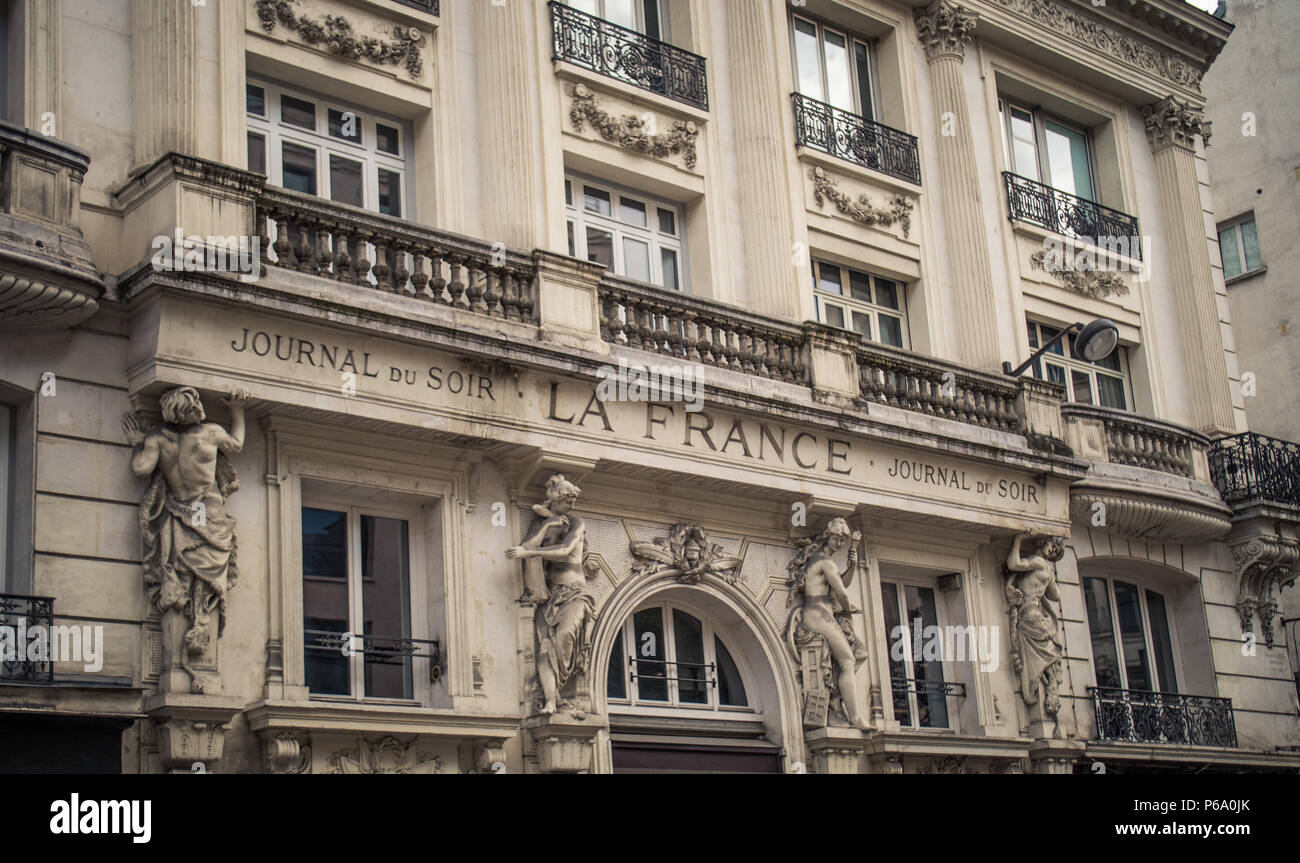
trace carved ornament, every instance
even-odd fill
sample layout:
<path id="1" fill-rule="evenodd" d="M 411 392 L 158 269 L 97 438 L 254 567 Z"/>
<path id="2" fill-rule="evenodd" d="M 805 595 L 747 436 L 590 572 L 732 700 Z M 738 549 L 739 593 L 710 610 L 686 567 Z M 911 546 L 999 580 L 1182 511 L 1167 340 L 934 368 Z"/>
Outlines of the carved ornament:
<path id="1" fill-rule="evenodd" d="M 725 555 L 722 546 L 711 542 L 703 529 L 698 525 L 682 522 L 673 525 L 668 536 L 649 542 L 630 542 L 631 553 L 639 559 L 631 568 L 635 576 L 674 575 L 683 584 L 698 584 L 706 574 L 716 575 L 735 585 L 740 580 L 739 570 L 743 562 L 741 558 Z"/>
<path id="2" fill-rule="evenodd" d="M 834 204 L 838 212 L 859 223 L 870 226 L 880 225 L 890 226 L 897 222 L 901 227 L 905 238 L 910 233 L 910 217 L 915 204 L 914 199 L 902 194 L 895 194 L 890 198 L 888 207 L 876 207 L 866 194 L 860 194 L 856 202 L 846 194 L 838 189 L 834 180 L 823 168 L 816 167 L 811 170 L 815 201 L 821 208 L 828 199 Z"/>
<path id="3" fill-rule="evenodd" d="M 1294 584 L 1300 572 L 1300 543 L 1280 537 L 1255 536 L 1247 540 L 1229 544 L 1235 560 L 1239 584 L 1237 607 L 1243 633 L 1253 631 L 1253 618 L 1258 614 L 1262 633 L 1268 647 L 1274 647 L 1274 619 L 1279 613 L 1279 593 L 1286 587 Z"/>
<path id="4" fill-rule="evenodd" d="M 323 45 L 332 54 L 355 61 L 364 59 L 379 65 L 404 65 L 412 80 L 420 79 L 423 69 L 422 46 L 425 38 L 418 28 L 391 24 L 394 38 L 389 40 L 357 35 L 348 19 L 342 16 L 326 15 L 320 20 L 294 13 L 297 0 L 256 0 L 256 10 L 261 27 L 267 33 L 273 32 L 278 24 L 296 33 L 308 45 Z"/>
<path id="5" fill-rule="evenodd" d="M 960 60 L 964 59 L 965 46 L 972 37 L 976 26 L 977 16 L 967 11 L 966 7 L 943 0 L 939 0 L 928 7 L 916 9 L 914 15 L 919 37 L 929 61 L 946 56 L 954 56 Z"/>
<path id="6" fill-rule="evenodd" d="M 1097 269 L 1091 262 L 1084 261 L 1077 265 L 1065 266 L 1055 257 L 1042 249 L 1033 253 L 1029 259 L 1032 266 L 1050 274 L 1064 287 L 1086 297 L 1097 299 L 1104 299 L 1112 295 L 1119 296 L 1127 295 L 1130 289 L 1126 281 L 1118 272 L 1107 269 Z"/>
<path id="7" fill-rule="evenodd" d="M 669 132 L 654 135 L 646 126 L 644 115 L 630 114 L 614 117 L 598 104 L 594 93 L 584 83 L 572 86 L 572 102 L 569 114 L 574 130 L 581 133 L 589 122 L 602 139 L 615 143 L 625 149 L 662 159 L 680 154 L 687 169 L 694 170 L 696 163 L 696 141 L 700 131 L 693 121 L 676 120 L 672 123 Z"/>
<path id="8" fill-rule="evenodd" d="M 1149 144 L 1154 152 L 1159 152 L 1171 145 L 1178 146 L 1191 151 L 1195 151 L 1195 137 L 1199 134 L 1208 148 L 1211 135 L 1211 122 L 1205 118 L 1204 112 L 1187 102 L 1179 101 L 1172 96 L 1142 107 Z"/>
<path id="9" fill-rule="evenodd" d="M 404 742 L 391 735 L 374 740 L 360 738 L 355 748 L 337 751 L 330 756 L 325 772 L 333 774 L 392 774 L 439 773 L 443 762 L 440 757 L 416 749 L 416 738 Z"/>

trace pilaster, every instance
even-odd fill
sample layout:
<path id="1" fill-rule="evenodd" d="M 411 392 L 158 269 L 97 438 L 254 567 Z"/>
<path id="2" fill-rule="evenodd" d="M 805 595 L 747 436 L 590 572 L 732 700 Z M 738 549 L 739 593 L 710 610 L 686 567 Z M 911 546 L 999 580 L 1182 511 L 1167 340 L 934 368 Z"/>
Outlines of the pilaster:
<path id="1" fill-rule="evenodd" d="M 131 5 L 132 82 L 135 139 L 134 162 L 136 166 L 147 165 L 169 151 L 195 156 L 206 155 L 199 150 L 198 112 L 200 107 L 199 18 L 202 7 L 170 0 L 134 0 Z"/>

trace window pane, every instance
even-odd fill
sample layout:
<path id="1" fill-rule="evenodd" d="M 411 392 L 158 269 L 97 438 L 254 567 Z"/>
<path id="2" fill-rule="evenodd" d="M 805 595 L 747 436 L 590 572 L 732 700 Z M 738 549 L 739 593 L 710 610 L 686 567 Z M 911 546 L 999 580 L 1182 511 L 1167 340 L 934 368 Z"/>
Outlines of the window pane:
<path id="1" fill-rule="evenodd" d="M 917 701 L 918 711 L 916 725 L 920 727 L 948 727 L 946 699 L 941 690 L 935 691 L 924 689 L 923 682 L 942 684 L 944 680 L 941 661 L 919 661 L 921 657 L 913 657 L 913 672 L 918 685 Z M 914 628 L 918 616 L 923 626 L 938 626 L 933 588 L 905 585 L 904 592 L 907 609 L 907 619 Z"/>
<path id="2" fill-rule="evenodd" d="M 564 183 L 565 195 L 565 200 L 566 206 L 573 206 L 572 195 L 572 184 L 570 180 L 566 179 Z"/>
<path id="3" fill-rule="evenodd" d="M 620 220 L 626 223 L 641 227 L 647 226 L 646 206 L 642 202 L 620 196 L 619 203 L 620 210 L 619 215 Z"/>
<path id="4" fill-rule="evenodd" d="M 1127 677 L 1127 689 L 1153 690 L 1137 587 L 1117 580 L 1114 584 L 1116 608 L 1119 625 L 1125 672 Z"/>
<path id="5" fill-rule="evenodd" d="M 1040 325 L 1041 337 L 1044 344 L 1053 340 L 1060 333 L 1059 329 L 1045 325 Z M 1063 340 L 1055 342 L 1046 352 L 1048 353 L 1064 356 L 1064 352 Z"/>
<path id="6" fill-rule="evenodd" d="M 1093 662 L 1097 685 L 1104 687 L 1122 687 L 1117 656 L 1109 596 L 1106 581 L 1098 578 L 1083 578 L 1083 586 L 1092 648 Z"/>
<path id="7" fill-rule="evenodd" d="M 586 234 L 587 259 L 604 265 L 607 269 L 613 270 L 613 238 L 611 233 L 593 227 L 587 226 Z"/>
<path id="8" fill-rule="evenodd" d="M 246 111 L 251 114 L 262 117 L 266 116 L 265 92 L 262 87 L 251 84 L 246 84 Z"/>
<path id="9" fill-rule="evenodd" d="M 281 94 L 281 119 L 284 123 L 315 131 L 316 127 L 315 107 L 314 103 Z"/>
<path id="10" fill-rule="evenodd" d="M 1108 407 L 1127 410 L 1126 397 L 1125 399 L 1123 379 L 1107 375 L 1097 374 L 1096 378 L 1098 389 L 1099 404 Z"/>
<path id="11" fill-rule="evenodd" d="M 250 132 L 247 137 L 248 171 L 266 176 L 266 155 L 265 136 Z"/>
<path id="12" fill-rule="evenodd" d="M 613 699 L 623 699 L 627 697 L 625 670 L 627 666 L 627 659 L 624 647 L 623 631 L 620 631 L 616 636 L 616 640 L 610 655 L 608 667 L 607 697 Z"/>
<path id="13" fill-rule="evenodd" d="M 1083 133 L 1050 120 L 1044 122 L 1049 167 L 1052 186 L 1073 195 L 1090 200 L 1094 199 L 1087 147 L 1087 136 Z"/>
<path id="14" fill-rule="evenodd" d="M 880 331 L 880 342 L 897 347 L 903 347 L 903 332 L 901 319 L 890 315 L 880 314 L 878 318 L 878 324 Z"/>
<path id="15" fill-rule="evenodd" d="M 747 706 L 747 698 L 742 678 L 735 662 L 728 650 L 719 638 L 715 636 L 714 643 L 717 666 L 717 675 L 719 695 L 719 704 L 734 706 Z"/>
<path id="16" fill-rule="evenodd" d="M 1064 386 L 1067 379 L 1065 368 L 1052 364 L 1045 364 L 1047 371 L 1049 381 Z"/>
<path id="17" fill-rule="evenodd" d="M 648 282 L 650 278 L 649 259 L 649 246 L 646 242 L 627 237 L 622 239 L 624 264 L 624 275 L 629 278 Z"/>
<path id="18" fill-rule="evenodd" d="M 376 147 L 379 151 L 396 155 L 400 154 L 399 130 L 394 127 L 380 123 L 376 123 Z"/>
<path id="19" fill-rule="evenodd" d="M 361 118 L 353 112 L 349 111 L 345 112 L 331 108 L 327 110 L 329 134 L 334 137 L 360 144 L 362 140 L 361 127 Z"/>
<path id="20" fill-rule="evenodd" d="M 662 608 L 649 608 L 634 613 L 633 624 L 635 639 L 634 652 L 637 659 L 635 670 L 638 696 L 642 700 L 667 701 L 666 658 Z"/>
<path id="21" fill-rule="evenodd" d="M 600 16 L 600 0 L 567 0 L 568 4 L 572 7 L 598 17 Z"/>
<path id="22" fill-rule="evenodd" d="M 896 584 L 881 581 L 882 603 L 885 629 L 890 647 L 888 651 L 891 681 L 907 679 L 909 675 L 904 660 L 895 659 L 893 647 L 897 634 L 897 629 L 900 625 L 898 592 Z M 891 686 L 895 720 L 906 725 L 911 724 L 910 710 L 908 695 L 904 692 L 898 692 Z M 903 639 L 905 643 L 910 645 L 910 635 L 904 635 Z"/>
<path id="23" fill-rule="evenodd" d="M 1040 345 L 1038 334 L 1038 326 L 1032 322 L 1027 322 L 1028 336 L 1029 346 L 1033 349 L 1037 349 Z"/>
<path id="24" fill-rule="evenodd" d="M 363 630 L 367 636 L 378 636 L 374 641 L 367 639 L 365 663 L 365 695 L 369 697 L 412 698 L 412 658 L 402 649 L 406 646 L 399 639 L 411 638 L 409 590 L 409 555 L 408 522 L 404 520 L 362 515 L 361 520 L 361 575 Z"/>
<path id="25" fill-rule="evenodd" d="M 401 174 L 381 168 L 378 171 L 378 208 L 380 213 L 398 217 L 402 216 L 401 207 Z"/>
<path id="26" fill-rule="evenodd" d="M 820 60 L 816 27 L 813 23 L 798 18 L 794 20 L 795 32 L 795 57 L 799 92 L 816 100 L 825 101 L 825 96 L 823 91 L 820 67 Z"/>
<path id="27" fill-rule="evenodd" d="M 568 253 L 571 257 L 576 256 L 575 245 L 574 223 L 571 220 L 566 222 L 567 235 Z"/>
<path id="28" fill-rule="evenodd" d="M 609 192 L 590 186 L 584 186 L 584 210 L 608 217 L 611 213 L 611 198 Z"/>
<path id="29" fill-rule="evenodd" d="M 664 208 L 658 208 L 659 232 L 673 236 L 677 236 L 676 219 L 675 213 L 671 210 Z"/>
<path id="30" fill-rule="evenodd" d="M 865 274 L 853 270 L 849 270 L 850 294 L 853 299 L 860 300 L 871 304 L 872 300 L 869 277 Z"/>
<path id="31" fill-rule="evenodd" d="M 1219 231 L 1221 257 L 1225 278 L 1231 278 L 1242 273 L 1241 254 L 1238 239 L 1238 234 L 1236 226 L 1232 226 Z"/>
<path id="32" fill-rule="evenodd" d="M 363 207 L 363 167 L 360 162 L 330 154 L 330 194 L 331 200 L 359 207 Z"/>
<path id="33" fill-rule="evenodd" d="M 819 263 L 817 267 L 820 277 L 818 286 L 821 290 L 838 295 L 843 294 L 840 267 L 833 265 Z"/>
<path id="34" fill-rule="evenodd" d="M 681 290 L 678 269 L 678 254 L 675 250 L 667 249 L 661 249 L 660 253 L 663 282 L 663 288 L 670 290 Z"/>
<path id="35" fill-rule="evenodd" d="M 1259 246 L 1256 223 L 1253 219 L 1240 224 L 1240 228 L 1246 271 L 1252 271 L 1262 266 L 1262 261 Z"/>
<path id="36" fill-rule="evenodd" d="M 707 704 L 709 700 L 708 681 L 706 674 L 702 625 L 696 617 L 675 608 L 672 612 L 676 657 L 675 675 L 678 679 L 678 698 L 681 703 Z"/>
<path id="37" fill-rule="evenodd" d="M 1155 654 L 1156 665 L 1159 675 L 1159 689 L 1164 692 L 1178 692 L 1178 685 L 1175 670 L 1171 637 L 1166 608 L 1163 596 L 1151 590 L 1146 590 L 1146 597 L 1153 647 Z"/>
<path id="38" fill-rule="evenodd" d="M 869 340 L 872 338 L 871 329 L 871 318 L 869 314 L 856 311 L 852 311 L 851 316 L 853 326 L 852 329 Z"/>
<path id="39" fill-rule="evenodd" d="M 1028 113 L 1012 107 L 1010 111 L 1011 119 L 1012 153 L 1013 172 L 1034 180 L 1039 180 L 1037 152 L 1032 116 Z"/>
<path id="40" fill-rule="evenodd" d="M 873 119 L 873 109 L 869 69 L 868 50 L 867 46 L 860 42 L 855 42 L 855 60 L 856 72 L 859 95 L 859 111 L 861 115 L 869 119 Z"/>
<path id="41" fill-rule="evenodd" d="M 845 317 L 843 308 L 836 305 L 826 304 L 826 323 L 832 326 L 840 328 L 845 328 Z"/>
<path id="42" fill-rule="evenodd" d="M 638 29 L 634 0 L 604 0 L 605 18 L 611 22 L 630 29 Z"/>
<path id="43" fill-rule="evenodd" d="M 316 150 L 284 142 L 282 146 L 283 176 L 283 187 L 289 189 L 313 195 L 317 195 Z"/>
<path id="44" fill-rule="evenodd" d="M 662 39 L 667 41 L 667 37 L 660 33 L 660 15 L 657 0 L 639 0 L 643 4 L 643 32 L 649 37 L 657 40 Z"/>
<path id="45" fill-rule="evenodd" d="M 829 30 L 825 31 L 824 50 L 828 91 L 828 102 L 835 107 L 854 113 L 853 89 L 847 45 L 844 36 Z"/>
<path id="46" fill-rule="evenodd" d="M 1071 370 L 1072 385 L 1073 391 L 1073 401 L 1082 404 L 1093 404 L 1094 400 L 1092 395 L 1091 384 L 1091 376 L 1086 372 L 1075 370 Z"/>
<path id="47" fill-rule="evenodd" d="M 347 517 L 345 512 L 316 509 L 304 507 L 302 511 L 302 561 L 304 630 L 304 644 L 306 684 L 312 693 L 351 695 L 348 658 L 343 655 L 338 647 L 323 647 L 315 644 L 319 636 L 309 630 L 339 633 L 349 632 L 347 560 Z"/>
<path id="48" fill-rule="evenodd" d="M 876 295 L 876 304 L 894 309 L 900 309 L 898 293 L 898 283 L 893 280 L 875 277 Z"/>

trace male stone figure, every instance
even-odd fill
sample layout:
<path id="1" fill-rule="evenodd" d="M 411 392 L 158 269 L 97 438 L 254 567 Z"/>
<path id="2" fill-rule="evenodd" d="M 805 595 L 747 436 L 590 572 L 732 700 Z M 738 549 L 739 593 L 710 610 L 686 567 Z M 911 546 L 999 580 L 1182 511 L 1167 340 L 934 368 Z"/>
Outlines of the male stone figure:
<path id="1" fill-rule="evenodd" d="M 1013 667 L 1019 676 L 1022 699 L 1029 705 L 1041 704 L 1046 714 L 1055 718 L 1060 708 L 1059 688 L 1063 646 L 1058 636 L 1059 619 L 1051 604 L 1060 600 L 1054 564 L 1064 556 L 1064 545 L 1060 537 L 1046 537 L 1040 553 L 1022 557 L 1021 550 L 1023 540 L 1040 536 L 1037 530 L 1015 537 L 1007 559 L 1005 589 L 1009 605 Z"/>
<path id="2" fill-rule="evenodd" d="M 146 432 L 135 413 L 123 417 L 123 431 L 132 448 L 131 468 L 137 477 L 150 479 L 140 505 L 139 521 L 144 543 L 144 572 L 151 599 L 161 614 L 168 673 L 180 666 L 189 677 L 191 691 L 201 694 L 205 687 L 190 662 L 205 655 L 224 627 L 226 593 L 237 581 L 235 520 L 226 514 L 225 501 L 239 486 L 226 454 L 241 451 L 245 433 L 244 405 L 249 395 L 237 390 L 226 400 L 232 415 L 230 431 L 207 421 L 198 390 L 180 386 L 164 393 L 159 401 L 164 423 Z M 215 638 L 213 631 L 213 611 L 217 616 Z M 167 676 L 164 691 L 172 685 Z"/>
<path id="3" fill-rule="evenodd" d="M 540 714 L 554 714 L 558 706 L 567 709 L 580 719 L 589 706 L 586 679 L 595 606 L 594 599 L 587 591 L 584 555 L 586 547 L 584 521 L 570 511 L 581 490 L 558 473 L 550 478 L 546 487 L 547 499 L 543 508 L 535 508 L 538 518 L 524 543 L 506 549 L 507 558 L 524 560 L 539 559 L 545 563 L 548 592 L 545 601 L 537 606 L 534 613 L 537 681 L 541 691 Z M 543 512 L 550 515 L 542 520 Z"/>
<path id="4" fill-rule="evenodd" d="M 866 648 L 858 643 L 853 633 L 852 615 L 861 613 L 846 594 L 858 564 L 857 545 L 861 538 L 860 532 L 850 530 L 844 519 L 836 517 L 819 535 L 808 540 L 788 566 L 791 600 L 802 604 L 791 614 L 787 634 L 793 647 L 818 635 L 824 640 L 836 673 L 836 687 L 844 715 L 852 726 L 863 729 L 868 727 L 861 714 L 855 676 L 856 670 L 868 656 Z M 847 541 L 851 541 L 845 570 L 839 570 L 832 558 Z M 809 689 L 809 681 L 804 681 L 805 690 Z"/>

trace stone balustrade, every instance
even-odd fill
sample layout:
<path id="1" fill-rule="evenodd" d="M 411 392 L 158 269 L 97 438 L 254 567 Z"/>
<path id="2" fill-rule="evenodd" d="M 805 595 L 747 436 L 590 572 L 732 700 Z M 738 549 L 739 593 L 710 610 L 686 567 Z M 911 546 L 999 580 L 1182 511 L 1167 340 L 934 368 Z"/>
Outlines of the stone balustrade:
<path id="1" fill-rule="evenodd" d="M 1019 386 L 1015 380 L 1003 376 L 955 366 L 941 360 L 870 342 L 862 342 L 856 351 L 862 397 L 868 401 L 1003 431 L 1019 431 L 1019 421 L 1015 405 Z"/>
<path id="2" fill-rule="evenodd" d="M 1148 469 L 1204 481 L 1207 470 L 1197 465 L 1205 463 L 1210 441 L 1203 435 L 1173 423 L 1157 420 L 1110 408 L 1088 405 L 1068 404 L 1062 406 L 1062 414 L 1066 421 L 1100 423 L 1104 431 L 1104 445 L 1108 460 L 1113 463 Z"/>

